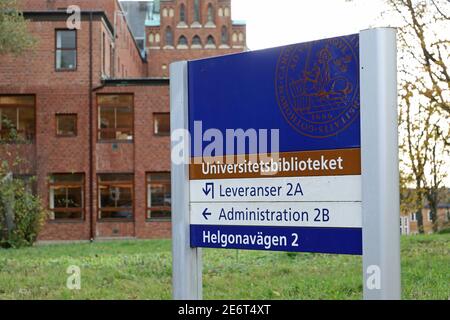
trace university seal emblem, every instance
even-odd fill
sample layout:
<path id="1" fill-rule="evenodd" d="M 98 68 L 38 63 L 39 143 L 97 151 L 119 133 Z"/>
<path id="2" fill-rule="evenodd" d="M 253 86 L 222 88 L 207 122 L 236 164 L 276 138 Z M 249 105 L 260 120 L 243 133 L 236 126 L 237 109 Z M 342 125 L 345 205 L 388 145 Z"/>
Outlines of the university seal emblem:
<path id="1" fill-rule="evenodd" d="M 360 100 L 359 95 L 359 39 L 357 35 L 340 38 L 335 38 L 285 47 L 280 54 L 277 65 L 275 86 L 278 105 L 286 121 L 298 132 L 303 135 L 314 138 L 324 138 L 336 135 L 344 130 L 359 117 Z"/>

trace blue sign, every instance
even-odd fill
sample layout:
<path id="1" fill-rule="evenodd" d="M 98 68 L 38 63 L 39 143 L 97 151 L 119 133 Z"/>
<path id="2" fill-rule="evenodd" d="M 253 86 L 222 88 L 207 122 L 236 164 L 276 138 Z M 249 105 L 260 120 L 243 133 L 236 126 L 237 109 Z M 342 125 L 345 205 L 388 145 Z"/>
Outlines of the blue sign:
<path id="1" fill-rule="evenodd" d="M 359 34 L 350 35 L 265 50 L 230 55 L 188 62 L 189 129 L 191 136 L 191 158 L 198 160 L 213 143 L 221 146 L 208 155 L 213 156 L 259 154 L 272 151 L 270 140 L 264 148 L 252 149 L 247 145 L 242 148 L 228 148 L 227 139 L 208 136 L 205 140 L 203 134 L 209 130 L 226 138 L 228 130 L 250 130 L 263 131 L 278 130 L 280 160 L 259 161 L 255 163 L 225 164 L 202 159 L 200 164 L 192 162 L 190 166 L 191 223 L 190 236 L 191 247 L 200 247 L 351 254 L 362 255 L 360 157 L 360 117 Z M 233 213 L 238 212 L 235 221 L 221 224 L 223 213 L 229 209 L 225 202 L 233 202 Z M 277 220 L 276 215 L 294 211 L 301 220 L 290 220 L 283 226 L 283 220 Z M 326 208 L 327 221 L 321 220 L 315 214 L 317 208 Z M 251 218 L 241 219 L 241 212 L 251 216 L 255 211 L 264 221 Z M 262 175 L 270 171 L 275 175 Z M 221 190 L 231 190 L 228 195 Z M 302 202 L 310 205 L 297 205 Z M 310 203 L 321 204 L 316 207 Z"/>
<path id="2" fill-rule="evenodd" d="M 263 250 L 297 252 L 309 252 L 339 254 L 345 254 L 362 255 L 362 232 L 361 228 L 327 228 L 295 227 L 279 227 L 263 226 L 259 227 L 249 226 L 228 226 L 206 225 L 191 225 L 190 229 L 191 233 L 191 247 L 198 247 L 238 249 Z"/>
<path id="3" fill-rule="evenodd" d="M 189 131 L 194 134 L 194 121 L 201 121 L 204 132 L 210 128 L 218 129 L 225 135 L 226 129 L 234 128 L 249 129 L 267 129 L 276 128 L 280 130 L 280 152 L 353 148 L 360 148 L 359 85 L 359 34 L 292 45 L 288 46 L 188 62 L 189 102 Z M 203 141 L 203 148 L 195 150 L 192 143 L 192 156 L 199 156 L 208 143 Z"/>

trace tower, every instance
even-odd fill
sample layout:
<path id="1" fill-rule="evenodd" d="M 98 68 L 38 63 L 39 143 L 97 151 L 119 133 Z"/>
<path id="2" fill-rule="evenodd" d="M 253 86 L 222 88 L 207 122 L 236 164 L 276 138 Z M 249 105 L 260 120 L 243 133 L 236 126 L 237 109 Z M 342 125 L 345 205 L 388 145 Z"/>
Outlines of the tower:
<path id="1" fill-rule="evenodd" d="M 245 22 L 233 21 L 231 17 L 231 0 L 154 0 L 149 5 L 149 10 L 146 21 L 146 47 L 149 64 L 148 77 L 167 77 L 169 73 L 169 64 L 175 61 L 196 59 L 225 54 L 241 52 L 246 49 L 246 27 Z"/>

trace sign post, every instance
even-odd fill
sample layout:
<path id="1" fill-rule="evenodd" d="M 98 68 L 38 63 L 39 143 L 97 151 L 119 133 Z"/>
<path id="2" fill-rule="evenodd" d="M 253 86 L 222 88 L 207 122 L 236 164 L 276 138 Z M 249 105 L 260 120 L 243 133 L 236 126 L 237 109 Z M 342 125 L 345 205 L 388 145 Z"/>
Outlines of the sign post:
<path id="1" fill-rule="evenodd" d="M 396 30 L 392 28 L 367 29 L 360 33 L 361 86 L 361 130 L 362 166 L 363 245 L 364 299 L 401 299 L 400 268 L 400 256 L 399 191 L 397 100 L 397 85 Z"/>
<path id="2" fill-rule="evenodd" d="M 185 130 L 188 126 L 188 105 L 187 94 L 188 90 L 187 75 L 187 62 L 180 62 L 171 65 L 171 83 L 170 88 L 171 106 L 171 110 L 172 149 L 174 153 L 178 149 L 174 146 L 181 144 L 181 150 L 182 154 L 172 154 L 172 164 L 171 181 L 172 195 L 174 200 L 172 204 L 172 233 L 173 281 L 173 298 L 179 300 L 197 300 L 202 299 L 202 269 L 201 248 L 192 248 L 190 245 L 190 239 L 189 196 L 190 192 L 189 179 L 189 140 Z"/>
<path id="3" fill-rule="evenodd" d="M 400 299 L 399 234 L 399 204 L 396 107 L 396 73 L 395 30 L 383 28 L 363 31 L 359 34 L 321 40 L 265 50 L 171 64 L 171 82 L 173 274 L 173 295 L 175 299 L 202 299 L 201 247 L 363 255 L 364 299 Z"/>

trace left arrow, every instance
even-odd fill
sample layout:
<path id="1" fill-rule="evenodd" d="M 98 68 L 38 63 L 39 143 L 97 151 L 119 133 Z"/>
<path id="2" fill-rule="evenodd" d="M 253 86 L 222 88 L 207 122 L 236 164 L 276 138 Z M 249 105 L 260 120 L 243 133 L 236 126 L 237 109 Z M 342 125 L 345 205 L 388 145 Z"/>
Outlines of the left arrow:
<path id="1" fill-rule="evenodd" d="M 208 220 L 208 216 L 210 216 L 213 214 L 209 212 L 208 213 L 208 208 L 205 208 L 205 209 L 202 214 L 205 219 Z"/>

